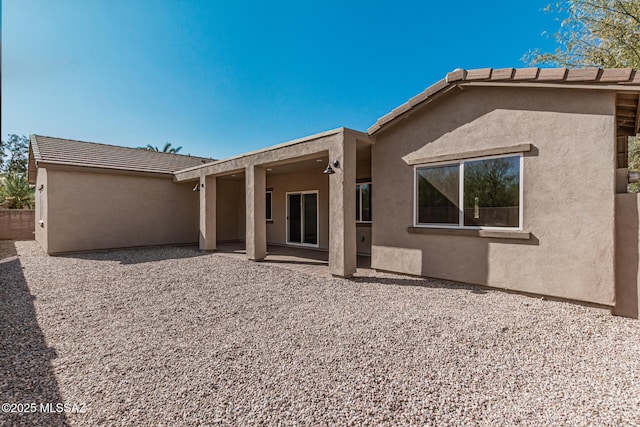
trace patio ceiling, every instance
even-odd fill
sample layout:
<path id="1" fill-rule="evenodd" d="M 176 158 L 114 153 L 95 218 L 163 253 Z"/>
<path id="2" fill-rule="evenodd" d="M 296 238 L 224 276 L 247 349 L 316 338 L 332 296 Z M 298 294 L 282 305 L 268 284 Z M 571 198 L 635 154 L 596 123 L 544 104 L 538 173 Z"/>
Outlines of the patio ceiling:
<path id="1" fill-rule="evenodd" d="M 302 160 L 294 161 L 286 163 L 281 163 L 270 165 L 266 165 L 266 174 L 269 175 L 294 173 L 304 171 L 317 171 L 318 173 L 322 173 L 328 161 L 328 154 L 319 154 L 313 158 L 305 158 Z M 223 180 L 243 180 L 245 176 L 244 171 L 240 170 L 228 174 L 220 175 L 216 178 Z"/>
<path id="2" fill-rule="evenodd" d="M 293 173 L 303 171 L 317 171 L 317 173 L 322 173 L 328 162 L 328 154 L 320 154 L 315 158 L 283 164 L 268 166 L 266 168 L 267 175 Z"/>
<path id="3" fill-rule="evenodd" d="M 617 148 L 617 166 L 624 169 L 628 164 L 628 137 L 636 135 L 640 130 L 640 94 L 637 92 L 622 92 L 616 94 L 616 126 Z"/>

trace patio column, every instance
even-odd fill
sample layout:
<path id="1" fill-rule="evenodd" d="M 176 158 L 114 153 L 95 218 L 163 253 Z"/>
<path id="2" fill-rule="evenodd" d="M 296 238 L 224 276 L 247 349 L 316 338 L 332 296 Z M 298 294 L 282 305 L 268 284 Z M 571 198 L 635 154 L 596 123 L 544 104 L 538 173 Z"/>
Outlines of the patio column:
<path id="1" fill-rule="evenodd" d="M 350 277 L 356 272 L 356 230 L 355 217 L 356 153 L 356 139 L 343 133 L 343 140 L 336 143 L 329 149 L 329 163 L 339 160 L 339 167 L 334 167 L 335 173 L 328 176 L 329 182 L 329 270 L 333 276 Z"/>
<path id="2" fill-rule="evenodd" d="M 252 165 L 247 165 L 245 172 L 246 198 L 246 252 L 248 259 L 255 261 L 260 261 L 265 259 L 267 250 L 266 239 L 266 172 L 264 168 Z"/>
<path id="3" fill-rule="evenodd" d="M 216 250 L 216 177 L 200 175 L 199 208 L 200 215 L 199 226 L 199 246 L 200 250 Z"/>

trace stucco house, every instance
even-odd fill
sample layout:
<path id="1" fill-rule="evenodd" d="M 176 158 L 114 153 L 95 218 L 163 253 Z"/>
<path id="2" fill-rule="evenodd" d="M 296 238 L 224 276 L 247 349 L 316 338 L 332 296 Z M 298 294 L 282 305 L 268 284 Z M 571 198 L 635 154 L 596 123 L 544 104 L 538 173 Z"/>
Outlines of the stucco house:
<path id="1" fill-rule="evenodd" d="M 202 250 L 215 250 L 218 242 L 245 241 L 247 258 L 258 261 L 268 256 L 266 243 L 316 248 L 328 251 L 330 272 L 347 278 L 356 271 L 356 253 L 369 254 L 375 269 L 450 280 L 608 306 L 616 314 L 638 318 L 639 223 L 639 195 L 626 193 L 628 137 L 639 133 L 640 72 L 630 69 L 489 69 L 456 70 L 380 119 L 365 132 L 340 128 L 219 161 L 146 152 L 126 148 L 37 136 L 31 136 L 30 178 L 36 185 L 36 239 L 50 253 L 141 245 L 198 242 Z"/>
<path id="2" fill-rule="evenodd" d="M 172 182 L 173 172 L 213 160 L 102 144 L 31 135 L 30 142 L 28 171 L 30 183 L 35 184 L 35 239 L 50 254 L 97 249 L 177 243 L 190 243 L 197 241 L 198 219 L 198 203 L 189 184 L 176 184 Z"/>

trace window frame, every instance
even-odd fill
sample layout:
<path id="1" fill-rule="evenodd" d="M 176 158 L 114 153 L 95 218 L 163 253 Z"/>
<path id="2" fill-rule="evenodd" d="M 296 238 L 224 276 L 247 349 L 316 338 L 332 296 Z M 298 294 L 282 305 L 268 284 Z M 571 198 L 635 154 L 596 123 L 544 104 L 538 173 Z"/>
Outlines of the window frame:
<path id="1" fill-rule="evenodd" d="M 413 166 L 413 226 L 421 228 L 465 229 L 504 231 L 523 231 L 523 213 L 524 209 L 523 198 L 523 166 L 524 152 L 499 155 L 468 158 L 457 160 L 418 164 Z M 464 225 L 464 163 L 482 160 L 489 160 L 499 158 L 507 158 L 510 157 L 519 157 L 519 227 L 474 226 Z M 458 224 L 420 223 L 418 221 L 418 169 L 452 165 L 459 165 L 459 198 L 458 202 L 459 220 Z"/>
<path id="2" fill-rule="evenodd" d="M 362 182 L 356 182 L 356 191 L 358 192 L 359 202 L 359 211 L 360 212 L 356 211 L 356 224 L 372 224 L 372 220 L 366 221 L 362 219 L 363 204 L 362 203 L 362 190 L 357 189 L 362 185 L 369 185 L 372 190 L 372 181 L 364 181 Z M 369 208 L 372 219 L 373 217 L 372 208 L 371 198 Z M 358 213 L 360 218 L 358 220 Z"/>
<path id="3" fill-rule="evenodd" d="M 273 221 L 273 190 L 266 190 L 265 195 L 265 200 L 267 194 L 270 194 L 270 200 L 269 198 L 270 204 L 270 208 L 269 210 L 271 215 L 268 218 L 266 215 L 266 202 L 265 205 L 265 215 L 266 221 Z"/>

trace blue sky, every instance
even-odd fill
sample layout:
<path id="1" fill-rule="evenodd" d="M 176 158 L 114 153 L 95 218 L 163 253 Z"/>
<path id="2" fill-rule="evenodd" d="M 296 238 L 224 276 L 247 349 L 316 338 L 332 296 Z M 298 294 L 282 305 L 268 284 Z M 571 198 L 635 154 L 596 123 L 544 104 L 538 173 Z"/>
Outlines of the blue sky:
<path id="1" fill-rule="evenodd" d="M 541 35 L 546 30 L 552 33 L 558 28 L 553 16 L 541 11 L 550 0 L 477 2 L 373 1 L 269 1 L 55 0 L 3 0 L 2 9 L 2 136 L 32 133 L 127 146 L 162 145 L 184 146 L 182 153 L 221 158 L 342 126 L 365 131 L 375 120 L 456 68 L 520 67 L 523 54 L 531 48 L 555 49 L 554 41 Z"/>

